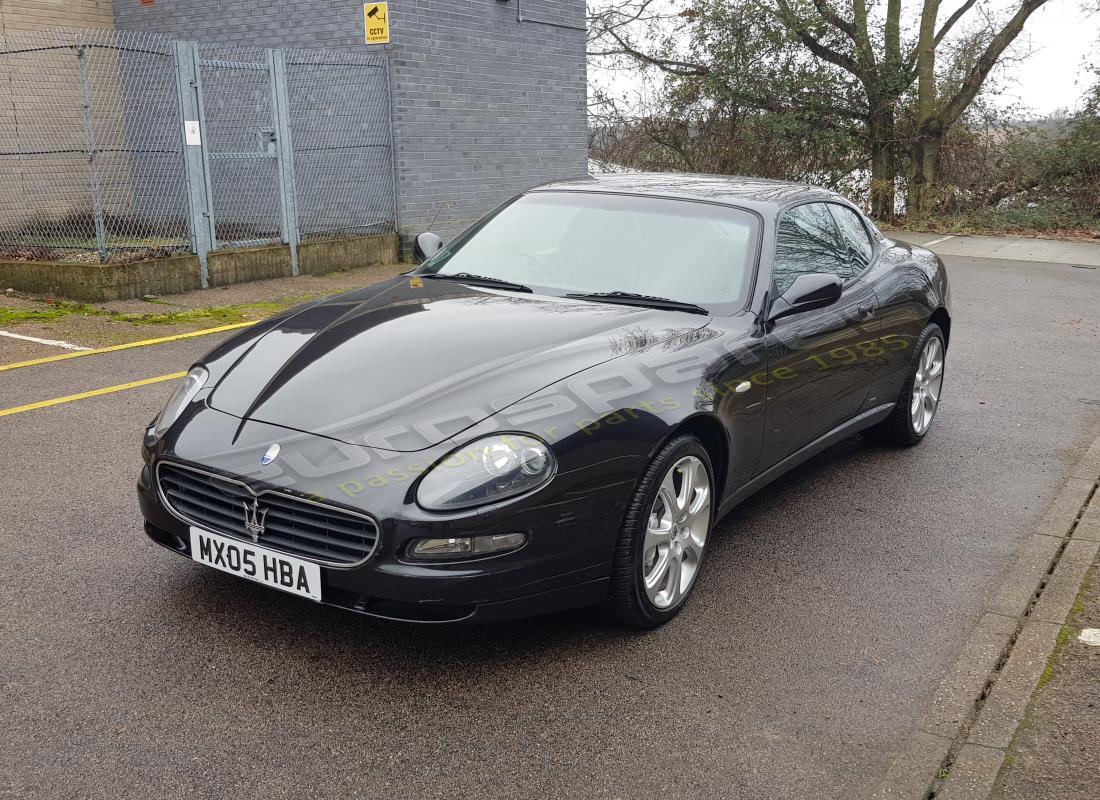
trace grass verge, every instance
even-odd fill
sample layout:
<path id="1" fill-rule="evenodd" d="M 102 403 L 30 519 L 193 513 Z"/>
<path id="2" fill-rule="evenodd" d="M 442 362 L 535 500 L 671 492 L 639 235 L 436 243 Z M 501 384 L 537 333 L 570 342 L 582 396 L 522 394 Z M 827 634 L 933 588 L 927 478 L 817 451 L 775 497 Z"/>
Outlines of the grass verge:
<path id="1" fill-rule="evenodd" d="M 965 212 L 939 213 L 920 218 L 904 218 L 883 224 L 898 230 L 964 235 L 1014 236 L 1018 237 L 1100 242 L 1100 214 L 1079 212 L 1065 213 L 1046 207 L 1030 208 L 982 209 Z"/>
<path id="2" fill-rule="evenodd" d="M 110 321 L 142 325 L 166 326 L 193 323 L 208 323 L 214 325 L 222 325 L 262 318 L 298 304 L 310 301 L 328 293 L 315 293 L 286 298 L 278 301 L 249 303 L 173 311 L 142 313 L 113 311 L 85 304 L 65 301 L 46 301 L 41 307 L 25 308 L 0 307 L 0 326 L 11 326 L 26 322 L 37 322 L 50 323 L 77 316 L 102 318 Z"/>

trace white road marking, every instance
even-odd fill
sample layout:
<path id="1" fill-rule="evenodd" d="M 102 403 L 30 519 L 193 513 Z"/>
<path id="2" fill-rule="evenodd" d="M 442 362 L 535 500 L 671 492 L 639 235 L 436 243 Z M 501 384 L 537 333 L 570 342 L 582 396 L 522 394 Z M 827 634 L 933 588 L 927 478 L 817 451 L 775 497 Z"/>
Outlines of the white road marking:
<path id="1" fill-rule="evenodd" d="M 1079 635 L 1079 640 L 1085 644 L 1097 647 L 1100 647 L 1100 629 L 1096 628 L 1086 628 L 1081 631 Z"/>
<path id="2" fill-rule="evenodd" d="M 53 346 L 75 351 L 85 351 L 90 350 L 93 348 L 78 345 L 63 341 L 46 339 L 14 333 L 6 331 L 0 330 L 0 336 L 2 336 L 31 342 L 44 345 Z"/>
<path id="3" fill-rule="evenodd" d="M 929 248 L 934 245 L 941 243 L 950 239 L 955 238 L 955 235 L 948 235 L 933 240 L 928 242 L 923 245 L 925 248 Z"/>

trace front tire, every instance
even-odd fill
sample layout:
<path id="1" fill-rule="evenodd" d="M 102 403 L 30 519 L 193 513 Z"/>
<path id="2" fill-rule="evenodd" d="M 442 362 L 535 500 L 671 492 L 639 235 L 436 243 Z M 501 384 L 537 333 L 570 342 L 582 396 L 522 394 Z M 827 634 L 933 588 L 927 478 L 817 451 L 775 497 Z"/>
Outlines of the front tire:
<path id="1" fill-rule="evenodd" d="M 647 467 L 628 505 L 613 561 L 612 577 L 608 603 L 611 611 L 620 622 L 636 628 L 655 628 L 676 616 L 686 603 L 695 584 L 705 556 L 714 514 L 714 471 L 706 450 L 695 436 L 680 436 L 666 444 Z"/>
<path id="2" fill-rule="evenodd" d="M 914 350 L 916 356 L 909 368 L 909 373 L 896 406 L 888 418 L 870 430 L 880 439 L 904 447 L 913 446 L 921 442 L 932 426 L 942 393 L 945 365 L 946 347 L 942 331 L 936 323 L 929 323 L 918 338 Z"/>

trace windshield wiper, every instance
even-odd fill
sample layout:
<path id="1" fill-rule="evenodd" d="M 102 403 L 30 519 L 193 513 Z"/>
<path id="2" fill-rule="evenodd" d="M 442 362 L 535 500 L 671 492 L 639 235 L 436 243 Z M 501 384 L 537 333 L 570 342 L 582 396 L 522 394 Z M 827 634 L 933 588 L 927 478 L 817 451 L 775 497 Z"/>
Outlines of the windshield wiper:
<path id="1" fill-rule="evenodd" d="M 572 298 L 663 309 L 684 311 L 690 313 L 710 315 L 705 308 L 695 304 L 662 297 L 619 291 L 612 292 L 572 293 L 565 296 Z"/>
<path id="2" fill-rule="evenodd" d="M 420 277 L 436 279 L 451 280 L 493 287 L 509 291 L 532 293 L 532 289 L 527 286 L 497 278 L 478 275 L 466 272 L 449 274 L 424 274 Z"/>

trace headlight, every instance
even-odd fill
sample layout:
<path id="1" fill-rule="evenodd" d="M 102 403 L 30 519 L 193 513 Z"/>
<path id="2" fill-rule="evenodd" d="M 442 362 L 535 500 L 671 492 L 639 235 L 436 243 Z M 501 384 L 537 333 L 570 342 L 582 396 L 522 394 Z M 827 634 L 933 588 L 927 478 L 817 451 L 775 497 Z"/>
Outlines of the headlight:
<path id="1" fill-rule="evenodd" d="M 495 502 L 533 490 L 550 480 L 556 469 L 556 461 L 546 443 L 529 434 L 512 433 L 493 435 L 479 439 L 451 453 L 428 472 L 421 481 L 417 493 L 417 502 L 421 507 L 431 510 L 454 510 Z"/>
<path id="2" fill-rule="evenodd" d="M 193 367 L 176 389 L 155 421 L 151 431 L 154 441 L 159 440 L 163 435 L 182 414 L 187 406 L 204 386 L 209 376 L 209 372 L 204 367 Z"/>

